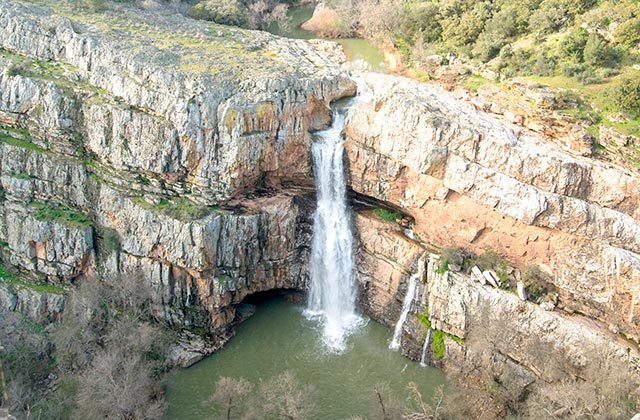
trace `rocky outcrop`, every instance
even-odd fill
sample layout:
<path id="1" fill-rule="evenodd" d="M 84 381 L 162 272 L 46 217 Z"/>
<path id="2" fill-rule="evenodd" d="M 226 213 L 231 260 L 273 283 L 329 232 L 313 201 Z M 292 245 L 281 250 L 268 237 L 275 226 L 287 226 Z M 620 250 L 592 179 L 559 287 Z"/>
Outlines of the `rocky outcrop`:
<path id="1" fill-rule="evenodd" d="M 2 189 L 0 237 L 3 262 L 18 270 L 19 281 L 68 285 L 91 275 L 114 281 L 123 276 L 135 276 L 153 288 L 155 315 L 173 325 L 212 332 L 219 340 L 197 348 L 206 353 L 228 339 L 228 327 L 236 317 L 236 307 L 248 294 L 277 288 L 302 289 L 306 286 L 312 196 L 293 185 L 311 185 L 310 132 L 331 122 L 330 102 L 355 93 L 355 83 L 319 51 L 327 46 L 279 38 L 263 32 L 250 31 L 193 20 L 161 10 L 152 12 L 119 5 L 98 14 L 80 9 L 72 1 L 28 2 L 0 0 L 0 185 Z M 39 299 L 5 292 L 2 305 L 35 314 L 49 311 L 53 320 L 59 310 L 45 298 L 40 306 L 28 304 Z"/>
<path id="2" fill-rule="evenodd" d="M 640 331 L 635 311 L 640 283 L 638 259 L 640 251 L 640 214 L 638 208 L 640 181 L 638 174 L 614 165 L 572 154 L 530 132 L 478 111 L 439 88 L 389 76 L 369 75 L 365 79 L 372 91 L 372 103 L 361 102 L 351 111 L 348 123 L 346 146 L 352 190 L 399 207 L 415 219 L 414 230 L 424 241 L 446 247 L 463 247 L 480 254 L 484 248 L 491 247 L 518 265 L 535 264 L 548 273 L 560 291 L 562 301 L 568 311 L 578 311 L 600 320 L 638 342 Z"/>
<path id="3" fill-rule="evenodd" d="M 470 334 L 477 335 L 484 330 L 500 336 L 495 340 L 497 348 L 493 349 L 500 357 L 494 357 L 491 366 L 481 366 L 496 376 L 509 375 L 511 380 L 517 378 L 520 387 L 524 388 L 538 378 L 547 381 L 555 380 L 559 376 L 549 377 L 550 371 L 545 364 L 550 361 L 528 347 L 528 338 L 535 337 L 546 348 L 554 348 L 567 357 L 573 366 L 582 366 L 592 359 L 614 357 L 629 364 L 630 369 L 640 369 L 640 354 L 635 344 L 621 339 L 603 325 L 581 315 L 570 315 L 557 311 L 547 311 L 540 305 L 520 300 L 516 293 L 482 284 L 470 275 L 440 270 L 439 255 L 431 253 L 428 244 L 408 237 L 398 224 L 381 221 L 369 212 L 360 212 L 356 217 L 359 262 L 358 282 L 365 293 L 360 305 L 375 318 L 392 326 L 399 316 L 409 277 L 420 270 L 417 265 L 422 260 L 425 265 L 424 274 L 420 279 L 409 317 L 404 325 L 401 342 L 403 354 L 420 361 L 424 341 L 429 328 L 441 335 L 444 345 L 443 354 L 432 354 L 426 359 L 457 372 L 477 356 L 475 347 L 465 345 Z M 430 354 L 433 347 L 426 346 Z M 420 259 L 423 254 L 429 257 Z"/>
<path id="4" fill-rule="evenodd" d="M 63 289 L 51 288 L 42 288 L 26 282 L 14 282 L 8 283 L 0 281 L 0 309 L 17 312 L 34 321 L 40 323 L 45 323 L 60 320 L 64 307 L 66 298 Z"/>

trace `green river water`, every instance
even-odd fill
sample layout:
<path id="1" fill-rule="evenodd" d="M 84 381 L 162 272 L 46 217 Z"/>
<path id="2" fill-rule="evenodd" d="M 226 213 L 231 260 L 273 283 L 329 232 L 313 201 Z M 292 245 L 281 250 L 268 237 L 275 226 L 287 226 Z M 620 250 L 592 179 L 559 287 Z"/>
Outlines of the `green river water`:
<path id="1" fill-rule="evenodd" d="M 384 60 L 384 55 L 381 50 L 366 40 L 360 39 L 350 38 L 348 39 L 334 39 L 332 40 L 342 45 L 349 61 L 356 62 L 364 62 L 369 66 L 369 70 L 377 72 L 387 72 L 387 67 Z M 314 5 L 306 5 L 297 7 L 291 8 L 288 14 L 289 26 L 288 30 L 282 32 L 276 23 L 269 28 L 269 32 L 282 36 L 290 38 L 303 39 L 308 39 L 319 38 L 316 34 L 312 32 L 306 31 L 300 28 L 301 24 L 310 19 L 313 14 Z"/>
<path id="2" fill-rule="evenodd" d="M 306 319 L 302 314 L 303 308 L 278 297 L 260 304 L 255 315 L 239 326 L 237 334 L 224 349 L 189 368 L 178 372 L 170 382 L 167 393 L 170 419 L 219 419 L 214 407 L 206 401 L 215 390 L 214 384 L 220 376 L 243 377 L 256 384 L 285 371 L 291 371 L 301 383 L 312 384 L 315 388 L 315 397 L 319 410 L 317 419 L 343 419 L 357 415 L 369 418 L 374 407 L 373 392 L 374 385 L 381 382 L 387 382 L 391 390 L 403 401 L 406 397 L 406 385 L 411 381 L 417 383 L 425 401 L 429 401 L 437 387 L 445 383 L 444 375 L 438 369 L 422 366 L 387 348 L 393 331 L 371 320 L 349 338 L 346 351 L 341 354 L 329 353 L 324 349 L 317 323 Z"/>

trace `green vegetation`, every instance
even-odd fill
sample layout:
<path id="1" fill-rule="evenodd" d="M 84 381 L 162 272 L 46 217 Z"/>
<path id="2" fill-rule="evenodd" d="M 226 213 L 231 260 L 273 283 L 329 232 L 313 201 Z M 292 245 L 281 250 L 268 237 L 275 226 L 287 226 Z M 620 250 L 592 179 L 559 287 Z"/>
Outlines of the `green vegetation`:
<path id="1" fill-rule="evenodd" d="M 239 28 L 202 21 L 191 23 L 174 14 L 157 15 L 155 19 L 140 19 L 134 8 L 118 8 L 106 1 L 106 6 L 98 13 L 74 3 L 49 0 L 37 0 L 77 23 L 92 25 L 105 32 L 106 37 L 114 36 L 123 42 L 122 48 L 141 55 L 141 59 L 157 60 L 158 65 L 165 65 L 169 62 L 174 68 L 187 73 L 207 74 L 212 76 L 238 79 L 243 74 L 248 73 L 248 77 L 256 77 L 294 69 L 293 65 L 280 59 L 276 51 L 269 51 L 259 35 Z"/>
<path id="2" fill-rule="evenodd" d="M 443 248 L 441 251 L 441 256 L 439 260 L 437 270 L 436 268 L 436 273 L 443 274 L 448 271 L 460 271 L 464 264 L 465 260 L 467 256 L 466 252 L 460 248 Z"/>
<path id="3" fill-rule="evenodd" d="M 119 233 L 115 230 L 110 228 L 101 226 L 101 227 L 96 228 L 97 250 L 98 252 L 97 254 L 99 259 L 102 260 L 106 259 L 114 253 L 120 251 L 121 247 L 121 242 Z"/>
<path id="4" fill-rule="evenodd" d="M 205 206 L 194 203 L 184 198 L 172 198 L 171 200 L 164 198 L 160 199 L 157 204 L 153 204 L 142 198 L 138 198 L 134 200 L 136 204 L 148 209 L 161 213 L 178 220 L 187 222 L 189 221 L 201 219 L 209 215 L 220 208 L 217 206 Z"/>
<path id="5" fill-rule="evenodd" d="M 192 13 L 195 18 L 213 21 L 214 22 L 227 25 L 244 26 L 247 22 L 247 10 L 244 4 L 239 0 L 207 0 L 205 1 L 201 1 L 192 8 Z"/>
<path id="6" fill-rule="evenodd" d="M 433 329 L 430 321 L 428 308 L 425 308 L 424 313 L 416 315 L 424 326 L 426 331 L 432 330 L 431 344 L 430 345 L 431 352 L 435 359 L 440 360 L 444 357 L 445 347 L 445 336 L 453 340 L 460 345 L 464 345 L 464 339 L 449 333 L 439 330 Z"/>
<path id="7" fill-rule="evenodd" d="M 373 212 L 376 216 L 382 220 L 389 222 L 396 222 L 402 219 L 402 214 L 397 212 L 395 212 L 386 208 L 377 208 L 373 210 Z"/>
<path id="8" fill-rule="evenodd" d="M 556 290 L 553 284 L 549 282 L 548 276 L 542 272 L 538 266 L 533 265 L 525 266 L 522 272 L 522 279 L 530 299 L 535 302 L 537 302 L 544 296 Z"/>
<path id="9" fill-rule="evenodd" d="M 35 209 L 34 217 L 38 220 L 45 221 L 55 221 L 71 227 L 86 227 L 91 226 L 91 223 L 87 216 L 74 209 L 61 205 L 49 202 L 33 202 L 29 205 Z"/>
<path id="10" fill-rule="evenodd" d="M 12 172 L 10 175 L 15 178 L 19 179 L 28 180 L 32 180 L 37 179 L 37 177 L 33 175 L 25 173 L 20 173 Z"/>
<path id="11" fill-rule="evenodd" d="M 510 273 L 513 269 L 508 262 L 508 261 L 501 256 L 491 248 L 486 248 L 482 254 L 469 258 L 465 263 L 466 267 L 469 269 L 475 265 L 477 265 L 482 271 L 487 270 L 493 270 L 496 274 L 500 282 L 500 288 L 512 290 L 514 286 L 510 281 Z"/>
<path id="12" fill-rule="evenodd" d="M 9 271 L 4 264 L 0 263 L 0 282 L 7 284 L 15 288 L 24 288 L 32 290 L 39 293 L 56 294 L 63 294 L 67 291 L 62 287 L 51 284 L 43 283 L 35 283 L 19 277 L 15 275 L 10 271 Z"/>
<path id="13" fill-rule="evenodd" d="M 473 91 L 488 83 L 497 85 L 509 78 L 520 76 L 555 87 L 574 91 L 581 98 L 577 108 L 569 107 L 563 113 L 592 125 L 590 132 L 597 133 L 599 124 L 616 128 L 624 134 L 640 136 L 640 118 L 638 92 L 640 72 L 632 66 L 640 61 L 640 3 L 633 0 L 529 0 L 515 3 L 505 0 L 491 0 L 479 2 L 468 0 L 333 0 L 330 4 L 339 13 L 341 21 L 349 23 L 349 30 L 384 45 L 393 45 L 402 55 L 410 73 L 421 80 L 439 76 L 437 72 L 429 74 L 431 56 L 437 54 L 447 60 L 460 58 L 471 75 L 459 76 L 456 81 Z M 489 80 L 475 74 L 495 74 L 496 80 Z"/>
<path id="14" fill-rule="evenodd" d="M 19 139 L 5 134 L 0 133 L 0 141 L 7 144 L 42 153 L 46 153 L 46 150 L 28 141 Z M 0 129 L 5 130 L 5 126 Z"/>
<path id="15" fill-rule="evenodd" d="M 640 72 L 634 73 L 634 75 L 624 78 L 616 88 L 614 92 L 614 100 L 623 111 L 627 112 L 637 118 L 640 114 Z"/>
<path id="16" fill-rule="evenodd" d="M 450 270 L 449 261 L 449 260 L 445 258 L 441 258 L 438 263 L 438 266 L 435 271 L 436 273 L 441 275 L 444 274 Z"/>

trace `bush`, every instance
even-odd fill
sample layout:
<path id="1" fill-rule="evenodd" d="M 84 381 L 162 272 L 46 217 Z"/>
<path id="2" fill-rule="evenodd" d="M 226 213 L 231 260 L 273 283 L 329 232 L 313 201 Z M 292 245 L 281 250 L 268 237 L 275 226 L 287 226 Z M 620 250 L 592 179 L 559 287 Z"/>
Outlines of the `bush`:
<path id="1" fill-rule="evenodd" d="M 624 79 L 614 91 L 614 99 L 615 101 L 623 111 L 630 113 L 632 116 L 636 117 L 640 115 L 640 74 L 634 74 L 636 75 Z"/>
<path id="2" fill-rule="evenodd" d="M 409 3 L 405 5 L 403 16 L 404 16 L 402 28 L 402 32 L 406 38 L 416 40 L 421 34 L 423 42 L 431 43 L 440 40 L 442 29 L 438 18 L 439 8 L 435 3 L 428 2 L 426 3 Z"/>
<path id="3" fill-rule="evenodd" d="M 640 43 L 640 17 L 636 17 L 620 24 L 615 30 L 614 35 L 617 41 L 621 44 L 631 48 L 637 47 Z"/>
<path id="4" fill-rule="evenodd" d="M 515 33 L 516 27 L 515 17 L 508 11 L 500 11 L 493 16 L 487 23 L 483 31 L 479 36 L 474 46 L 473 54 L 483 61 L 487 61 L 495 57 L 501 49 Z"/>
<path id="5" fill-rule="evenodd" d="M 495 251 L 489 248 L 488 248 L 481 254 L 469 259 L 466 265 L 468 271 L 472 266 L 477 265 L 482 271 L 489 270 L 494 270 L 500 281 L 500 287 L 505 288 L 509 287 L 509 272 L 511 267 L 507 261 Z"/>
<path id="6" fill-rule="evenodd" d="M 522 270 L 522 279 L 530 299 L 535 302 L 548 293 L 554 290 L 554 286 L 547 281 L 547 277 L 537 266 L 529 265 Z"/>
<path id="7" fill-rule="evenodd" d="M 583 54 L 589 35 L 587 31 L 582 28 L 578 28 L 563 40 L 560 45 L 560 50 L 563 56 L 574 60 L 579 63 L 583 62 L 584 58 Z"/>
<path id="8" fill-rule="evenodd" d="M 584 85 L 600 83 L 602 80 L 598 73 L 591 67 L 586 66 L 583 71 L 575 75 L 576 80 Z"/>
<path id="9" fill-rule="evenodd" d="M 244 26 L 246 23 L 246 17 L 247 11 L 243 3 L 238 0 L 206 0 L 198 3 L 192 9 L 192 14 L 194 18 L 212 21 L 221 24 L 239 26 Z"/>
<path id="10" fill-rule="evenodd" d="M 584 63 L 597 67 L 614 67 L 618 66 L 622 58 L 622 53 L 616 48 L 612 46 L 600 35 L 594 33 L 589 35 L 585 44 L 583 54 Z"/>

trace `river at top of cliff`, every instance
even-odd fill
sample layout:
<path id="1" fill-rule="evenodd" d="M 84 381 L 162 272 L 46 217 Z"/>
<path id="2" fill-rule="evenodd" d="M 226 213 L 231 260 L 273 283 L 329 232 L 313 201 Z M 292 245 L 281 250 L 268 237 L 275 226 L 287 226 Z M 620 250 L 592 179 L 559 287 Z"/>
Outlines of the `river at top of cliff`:
<path id="1" fill-rule="evenodd" d="M 352 334 L 348 340 L 346 350 L 339 354 L 328 351 L 318 336 L 322 333 L 319 324 L 304 318 L 302 306 L 289 303 L 282 299 L 271 299 L 260 304 L 255 315 L 239 326 L 238 332 L 222 350 L 189 368 L 178 372 L 169 383 L 167 394 L 170 419 L 203 419 L 222 418 L 208 399 L 215 391 L 215 382 L 222 376 L 247 379 L 258 387 L 260 383 L 285 371 L 291 372 L 301 384 L 311 384 L 315 389 L 313 397 L 318 408 L 313 418 L 322 419 L 341 419 L 357 416 L 370 418 L 376 406 L 374 398 L 374 385 L 385 382 L 390 391 L 402 402 L 407 396 L 407 384 L 413 381 L 421 391 L 425 401 L 430 401 L 437 388 L 445 383 L 444 375 L 436 368 L 424 367 L 387 348 L 391 335 L 389 329 L 371 320 Z"/>
<path id="2" fill-rule="evenodd" d="M 388 71 L 383 52 L 377 47 L 368 41 L 362 39 L 352 38 L 341 38 L 337 39 L 331 39 L 342 46 L 349 61 L 356 63 L 363 63 L 367 70 L 385 73 Z M 320 37 L 313 32 L 302 29 L 301 25 L 312 17 L 314 10 L 314 5 L 304 5 L 290 8 L 287 14 L 288 20 L 288 28 L 282 31 L 276 22 L 268 28 L 268 31 L 274 34 L 290 38 L 301 39 L 314 39 Z"/>

